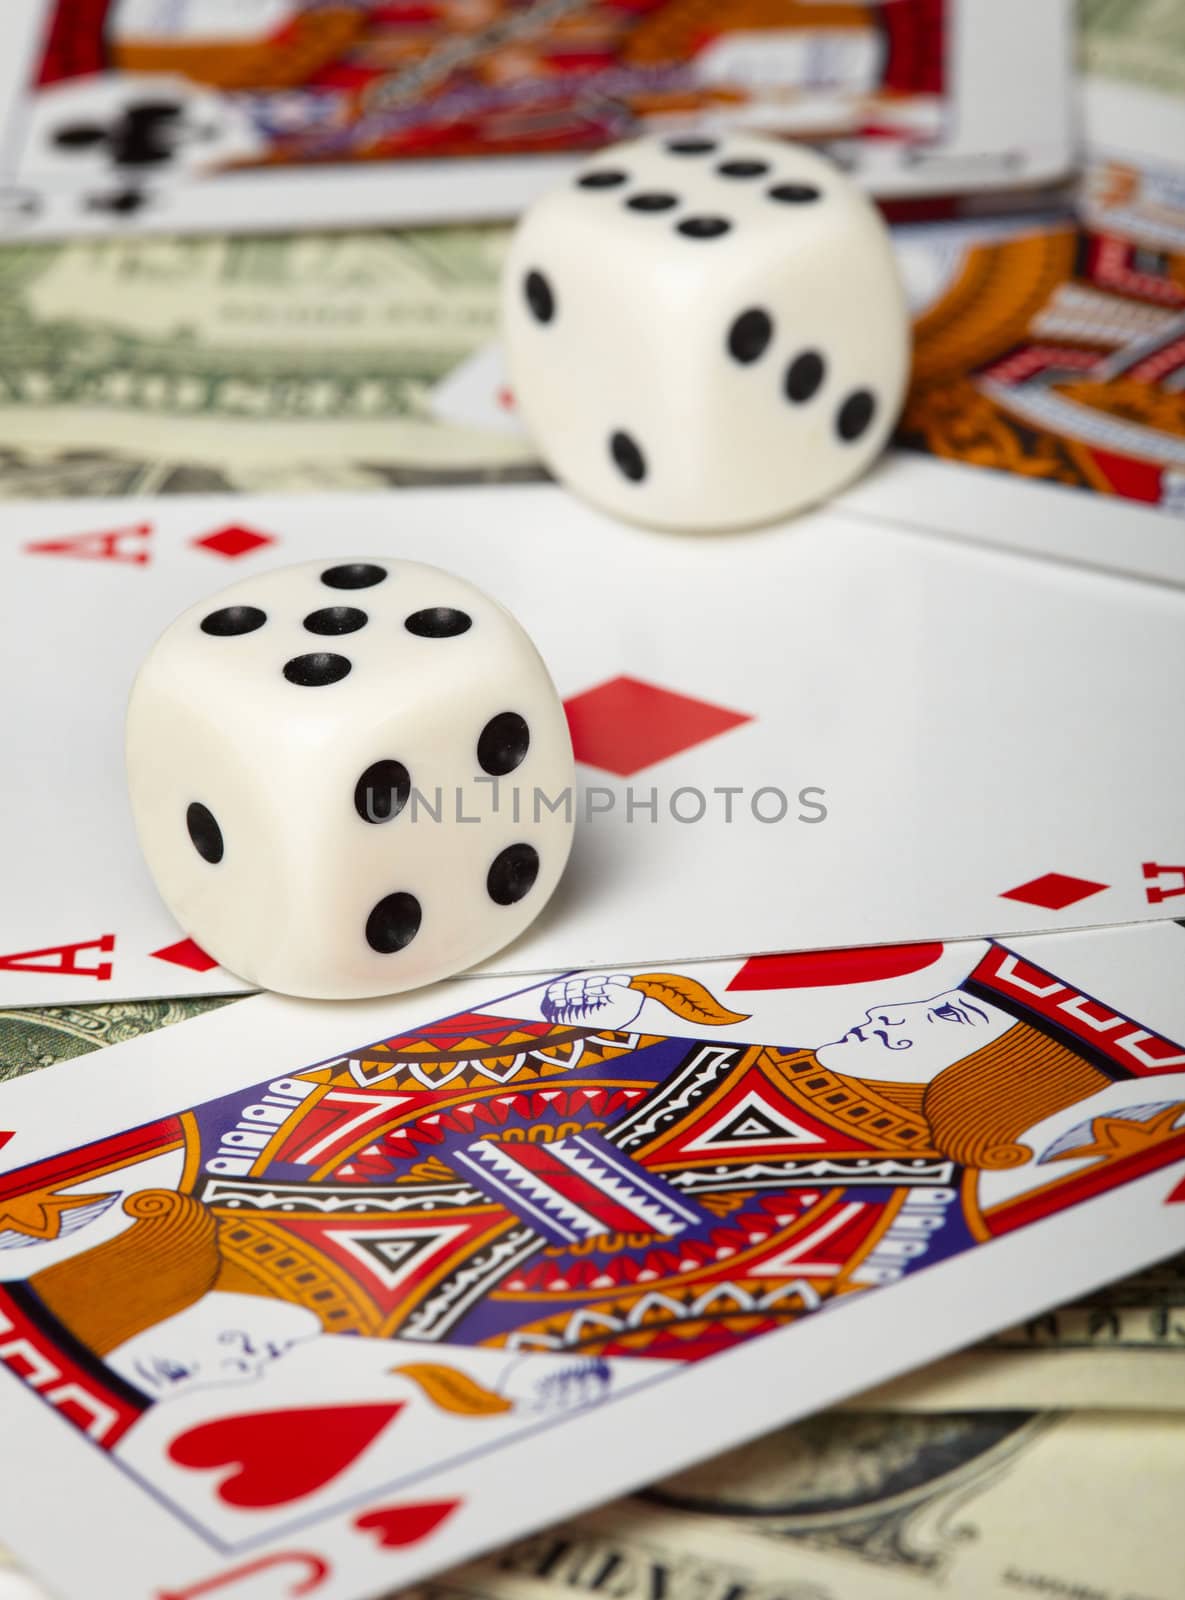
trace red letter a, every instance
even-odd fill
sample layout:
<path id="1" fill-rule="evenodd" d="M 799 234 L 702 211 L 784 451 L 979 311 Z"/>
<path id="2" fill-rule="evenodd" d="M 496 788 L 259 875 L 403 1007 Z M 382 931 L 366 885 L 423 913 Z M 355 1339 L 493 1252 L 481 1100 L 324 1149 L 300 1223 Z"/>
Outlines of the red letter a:
<path id="1" fill-rule="evenodd" d="M 78 558 L 116 561 L 125 564 L 147 564 L 150 558 L 146 543 L 152 532 L 151 524 L 138 524 L 100 533 L 88 533 L 30 543 L 24 546 L 25 552 L 72 556 Z M 121 548 L 122 540 L 136 541 L 133 547 Z"/>
<path id="2" fill-rule="evenodd" d="M 0 956 L 0 970 L 53 973 L 93 977 L 102 981 L 110 980 L 113 965 L 108 961 L 102 961 L 95 967 L 81 966 L 76 959 L 78 952 L 88 949 L 110 954 L 114 949 L 115 940 L 113 935 L 105 934 L 100 939 Z"/>

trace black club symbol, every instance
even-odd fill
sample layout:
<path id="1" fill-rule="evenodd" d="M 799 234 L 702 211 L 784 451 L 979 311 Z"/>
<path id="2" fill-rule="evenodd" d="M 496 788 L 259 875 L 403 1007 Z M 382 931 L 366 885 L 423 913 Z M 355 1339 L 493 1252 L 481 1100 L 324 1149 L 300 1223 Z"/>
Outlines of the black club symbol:
<path id="1" fill-rule="evenodd" d="M 170 101 L 143 101 L 130 104 L 108 124 L 95 121 L 71 123 L 60 127 L 53 134 L 53 143 L 61 150 L 85 150 L 105 146 L 114 164 L 123 167 L 155 166 L 170 160 L 185 129 L 181 103 Z"/>

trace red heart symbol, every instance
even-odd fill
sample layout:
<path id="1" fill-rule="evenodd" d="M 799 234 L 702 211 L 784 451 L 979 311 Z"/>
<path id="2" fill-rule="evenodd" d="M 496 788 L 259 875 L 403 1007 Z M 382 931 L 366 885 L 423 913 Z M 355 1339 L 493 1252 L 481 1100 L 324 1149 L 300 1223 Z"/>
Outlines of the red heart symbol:
<path id="1" fill-rule="evenodd" d="M 375 1532 L 380 1548 L 404 1547 L 418 1542 L 433 1532 L 462 1502 L 458 1500 L 381 1507 L 354 1518 L 354 1526 L 361 1532 Z"/>
<path id="2" fill-rule="evenodd" d="M 277 1506 L 313 1493 L 346 1469 L 370 1444 L 403 1407 L 403 1402 L 270 1411 L 234 1416 L 201 1424 L 178 1436 L 169 1447 L 169 1457 L 183 1467 L 195 1469 L 235 1468 L 218 1483 L 217 1494 L 224 1503 L 242 1508 L 260 1509 Z"/>
<path id="3" fill-rule="evenodd" d="M 752 957 L 745 963 L 727 986 L 728 991 L 748 991 L 845 985 L 902 976 L 929 966 L 942 954 L 943 946 L 939 942 L 918 944 L 776 954 Z"/>

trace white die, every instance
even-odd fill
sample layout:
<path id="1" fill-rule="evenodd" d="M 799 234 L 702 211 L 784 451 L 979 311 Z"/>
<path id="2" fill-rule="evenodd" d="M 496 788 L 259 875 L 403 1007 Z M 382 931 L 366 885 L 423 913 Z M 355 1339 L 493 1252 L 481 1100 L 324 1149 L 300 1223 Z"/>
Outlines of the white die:
<path id="1" fill-rule="evenodd" d="M 822 500 L 860 473 L 882 449 L 900 407 L 909 361 L 909 318 L 887 230 L 873 204 L 832 163 L 800 146 L 756 137 L 686 137 L 645 139 L 603 151 L 527 211 L 511 244 L 504 277 L 502 319 L 510 377 L 517 405 L 548 466 L 575 491 L 622 517 L 669 528 L 725 528 L 763 522 Z"/>
<path id="2" fill-rule="evenodd" d="M 191 608 L 167 629 L 145 660 L 131 693 L 127 727 L 128 783 L 140 842 L 161 894 L 181 925 L 211 956 L 252 985 L 320 999 L 396 993 L 453 974 L 486 957 L 521 933 L 547 901 L 563 870 L 572 835 L 574 765 L 565 714 L 546 668 L 526 633 L 504 609 L 469 583 L 425 564 L 377 559 L 307 563 L 254 576 Z"/>

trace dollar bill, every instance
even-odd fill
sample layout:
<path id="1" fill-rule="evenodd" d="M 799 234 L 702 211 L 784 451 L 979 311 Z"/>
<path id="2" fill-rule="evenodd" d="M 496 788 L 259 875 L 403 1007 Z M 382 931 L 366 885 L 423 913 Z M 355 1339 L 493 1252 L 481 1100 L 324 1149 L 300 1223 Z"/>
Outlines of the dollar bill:
<path id="1" fill-rule="evenodd" d="M 0 1012 L 0 1083 L 105 1046 L 128 1040 L 232 1002 L 240 996 L 154 1000 L 68 1007 L 52 1007 Z"/>
<path id="2" fill-rule="evenodd" d="M 1123 79 L 1160 92 L 1185 95 L 1185 17 L 1179 0 L 1080 0 L 1079 15 L 1081 58 L 1086 71 L 1103 76 Z"/>
<path id="3" fill-rule="evenodd" d="M 1184 1572 L 1173 1510 L 1185 1489 L 1185 1419 L 1144 1415 L 1006 1412 L 923 1415 L 830 1412 L 707 1462 L 607 1510 L 521 1541 L 481 1565 L 487 1600 L 501 1600 L 499 1581 L 532 1579 L 537 1600 L 775 1600 L 1014 1600 L 1026 1596 L 1076 1600 L 1179 1600 Z"/>
<path id="4" fill-rule="evenodd" d="M 1048 1349 L 1185 1350 L 1185 1255 L 1180 1255 L 1145 1269 L 1069 1304 L 995 1336 L 988 1345 L 1001 1350 L 1042 1351 Z"/>
<path id="5" fill-rule="evenodd" d="M 539 474 L 528 446 L 515 437 L 443 423 L 428 409 L 429 392 L 454 366 L 494 337 L 505 228 L 455 227 L 429 230 L 226 238 L 132 239 L 13 245 L 0 251 L 0 496 L 27 498 L 217 491 L 319 490 L 530 478 Z"/>

